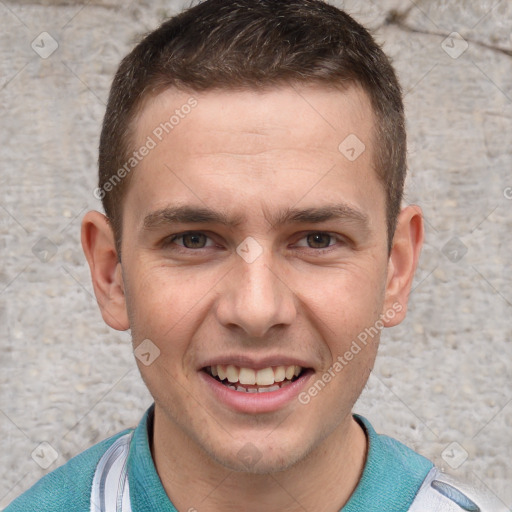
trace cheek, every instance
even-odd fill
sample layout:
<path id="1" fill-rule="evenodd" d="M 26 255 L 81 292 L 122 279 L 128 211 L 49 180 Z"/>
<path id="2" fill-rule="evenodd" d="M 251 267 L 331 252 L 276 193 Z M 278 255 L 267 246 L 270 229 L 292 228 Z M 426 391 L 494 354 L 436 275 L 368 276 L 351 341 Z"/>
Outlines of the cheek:
<path id="1" fill-rule="evenodd" d="M 296 287 L 297 293 L 303 300 L 317 325 L 328 340 L 334 345 L 340 345 L 340 351 L 344 345 L 366 328 L 374 324 L 378 320 L 383 306 L 385 293 L 385 275 L 376 265 L 372 268 L 367 266 L 363 267 L 347 266 L 343 268 L 310 274 L 306 283 L 303 276 L 297 276 Z"/>
<path id="2" fill-rule="evenodd" d="M 313 403 L 320 394 L 323 398 L 314 402 L 320 415 L 332 411 L 338 411 L 335 415 L 338 421 L 349 411 L 358 398 L 371 373 L 377 353 L 381 330 L 379 321 L 384 299 L 382 281 L 363 274 L 355 273 L 350 276 L 346 274 L 335 279 L 327 279 L 322 283 L 321 292 L 309 291 L 311 318 L 322 341 L 322 367 L 306 393 Z"/>
<path id="3" fill-rule="evenodd" d="M 145 269 L 142 265 L 133 272 L 126 286 L 127 305 L 133 342 L 136 347 L 142 340 L 148 339 L 156 344 L 167 367 L 182 365 L 184 369 L 188 368 L 186 358 L 192 356 L 189 344 L 195 332 L 204 320 L 218 279 L 206 272 L 202 272 L 200 276 L 191 268 L 148 265 Z"/>
<path id="4" fill-rule="evenodd" d="M 179 271 L 161 266 L 157 267 L 150 266 L 146 269 L 142 266 L 133 271 L 127 287 L 127 302 L 130 318 L 133 322 L 132 333 L 134 328 L 138 331 L 144 330 L 157 336 L 162 336 L 162 334 L 171 330 L 183 319 L 188 311 L 192 311 L 200 296 L 200 291 L 194 280 L 182 275 Z"/>
<path id="5" fill-rule="evenodd" d="M 187 404 L 179 390 L 187 390 L 186 381 L 193 367 L 186 362 L 190 355 L 189 345 L 198 321 L 197 316 L 199 312 L 198 303 L 202 295 L 195 281 L 189 278 L 185 279 L 179 271 L 164 267 L 149 266 L 145 269 L 141 266 L 133 273 L 126 286 L 127 296 L 127 307 L 130 320 L 132 341 L 134 350 L 145 340 L 149 340 L 158 350 L 152 349 L 152 354 L 158 354 L 146 365 L 142 359 L 136 359 L 142 377 L 154 399 L 161 403 L 173 402 L 172 415 L 180 409 L 187 410 Z M 173 382 L 180 383 L 175 386 L 169 384 Z"/>

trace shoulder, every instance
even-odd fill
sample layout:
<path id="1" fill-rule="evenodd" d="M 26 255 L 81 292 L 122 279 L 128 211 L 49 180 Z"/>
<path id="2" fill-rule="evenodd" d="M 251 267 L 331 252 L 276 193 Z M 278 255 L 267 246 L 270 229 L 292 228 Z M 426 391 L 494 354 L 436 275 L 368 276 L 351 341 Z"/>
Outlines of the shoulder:
<path id="1" fill-rule="evenodd" d="M 375 468 L 390 474 L 396 482 L 411 480 L 412 481 L 421 483 L 433 466 L 432 462 L 426 458 L 399 441 L 386 435 L 376 433 L 368 420 L 361 416 L 355 415 L 355 418 L 366 432 L 369 444 L 369 452 L 368 463 L 372 464 Z"/>
<path id="2" fill-rule="evenodd" d="M 462 482 L 450 475 L 446 474 L 434 467 L 429 473 L 425 479 L 409 511 L 410 512 L 422 512 L 426 510 L 430 512 L 455 512 L 468 511 L 491 512 L 508 512 L 506 506 L 495 496 L 491 493 L 489 489 L 483 487 L 480 482 Z"/>
<path id="3" fill-rule="evenodd" d="M 385 435 L 377 434 L 367 419 L 354 414 L 354 417 L 365 431 L 368 439 L 368 455 L 362 478 L 347 507 L 342 510 L 348 512 L 364 510 L 368 512 L 399 511 L 420 512 L 460 512 L 464 511 L 497 512 L 507 512 L 507 508 L 493 495 L 478 482 L 463 482 L 441 471 L 429 460 L 398 441 Z"/>
<path id="4" fill-rule="evenodd" d="M 25 512 L 29 510 L 37 510 L 41 512 L 50 512 L 89 511 L 90 501 L 90 491 L 96 466 L 101 457 L 118 438 L 132 430 L 128 429 L 113 436 L 93 446 L 71 459 L 66 463 L 43 477 L 28 490 L 16 499 L 6 508 L 3 512 Z"/>
<path id="5" fill-rule="evenodd" d="M 361 478 L 349 501 L 343 509 L 344 512 L 353 512 L 358 511 L 373 512 L 406 511 L 413 501 L 429 471 L 433 468 L 433 463 L 400 442 L 388 436 L 377 434 L 367 419 L 355 414 L 354 418 L 365 432 L 368 442 L 367 457 Z"/>

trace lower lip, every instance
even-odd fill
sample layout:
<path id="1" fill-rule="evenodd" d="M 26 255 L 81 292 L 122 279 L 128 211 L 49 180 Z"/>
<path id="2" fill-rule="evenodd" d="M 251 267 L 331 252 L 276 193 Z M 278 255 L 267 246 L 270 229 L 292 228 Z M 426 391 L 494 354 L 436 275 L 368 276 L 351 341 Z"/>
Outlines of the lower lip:
<path id="1" fill-rule="evenodd" d="M 298 397 L 299 393 L 306 387 L 307 383 L 313 374 L 313 370 L 307 370 L 297 379 L 290 384 L 275 391 L 258 393 L 250 393 L 233 390 L 224 385 L 204 371 L 198 371 L 201 378 L 212 391 L 218 400 L 226 405 L 230 408 L 239 412 L 256 414 L 259 413 L 272 412 L 280 409 Z"/>

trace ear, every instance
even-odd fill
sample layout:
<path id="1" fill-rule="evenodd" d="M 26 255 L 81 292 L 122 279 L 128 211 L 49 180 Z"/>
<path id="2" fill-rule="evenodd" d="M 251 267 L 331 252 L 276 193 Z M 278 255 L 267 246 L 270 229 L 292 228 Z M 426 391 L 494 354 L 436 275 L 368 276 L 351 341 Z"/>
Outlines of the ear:
<path id="1" fill-rule="evenodd" d="M 121 264 L 118 259 L 112 228 L 106 216 L 96 211 L 90 211 L 84 217 L 82 222 L 81 239 L 83 249 L 90 268 L 92 281 L 96 298 L 104 321 L 111 327 L 117 330 L 124 331 L 130 327 L 127 313 Z"/>
<path id="2" fill-rule="evenodd" d="M 383 323 L 387 327 L 398 325 L 405 318 L 408 300 L 414 276 L 424 239 L 424 230 L 422 212 L 420 206 L 411 205 L 404 208 L 399 214 L 388 264 L 387 280 L 385 296 L 385 305 Z M 386 311 L 394 311 L 395 315 L 391 318 L 385 314 Z"/>

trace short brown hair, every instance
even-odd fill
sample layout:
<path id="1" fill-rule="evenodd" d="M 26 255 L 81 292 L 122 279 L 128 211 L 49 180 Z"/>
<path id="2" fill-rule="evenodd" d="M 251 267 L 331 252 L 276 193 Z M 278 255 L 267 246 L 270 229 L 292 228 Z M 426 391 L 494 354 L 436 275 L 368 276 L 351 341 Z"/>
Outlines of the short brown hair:
<path id="1" fill-rule="evenodd" d="M 182 90 L 199 91 L 218 89 L 245 89 L 297 84 L 324 84 L 342 89 L 355 84 L 361 86 L 370 99 L 376 120 L 374 166 L 386 192 L 388 250 L 390 249 L 402 198 L 406 169 L 406 136 L 401 89 L 394 71 L 387 57 L 368 31 L 343 11 L 320 0 L 207 0 L 167 20 L 157 29 L 145 36 L 122 61 L 112 83 L 101 134 L 99 149 L 99 189 L 105 212 L 112 226 L 120 259 L 122 228 L 122 203 L 132 174 L 122 173 L 123 179 L 115 175 L 126 163 L 133 151 L 134 119 L 147 99 L 168 88 L 174 87 Z"/>

